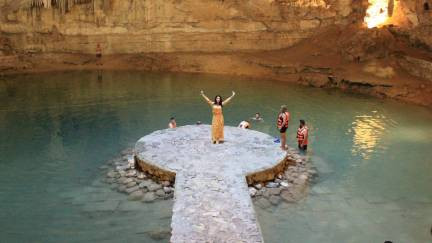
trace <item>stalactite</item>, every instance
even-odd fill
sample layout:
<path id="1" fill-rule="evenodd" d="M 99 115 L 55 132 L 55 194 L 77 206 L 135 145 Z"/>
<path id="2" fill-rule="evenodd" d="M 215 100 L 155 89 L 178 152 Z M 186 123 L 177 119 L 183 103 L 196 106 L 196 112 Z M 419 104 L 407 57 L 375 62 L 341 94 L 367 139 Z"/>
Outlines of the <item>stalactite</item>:
<path id="1" fill-rule="evenodd" d="M 31 9 L 38 8 L 55 8 L 59 10 L 59 12 L 63 13 L 63 14 L 69 11 L 74 5 L 83 4 L 93 4 L 94 0 L 27 0 L 26 3 L 27 8 Z"/>

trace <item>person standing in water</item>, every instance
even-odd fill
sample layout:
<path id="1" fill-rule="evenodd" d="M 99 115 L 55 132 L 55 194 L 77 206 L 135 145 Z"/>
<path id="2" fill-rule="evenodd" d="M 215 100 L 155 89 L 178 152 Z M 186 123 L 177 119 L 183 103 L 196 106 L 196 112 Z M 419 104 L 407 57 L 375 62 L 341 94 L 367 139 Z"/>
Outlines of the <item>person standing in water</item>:
<path id="1" fill-rule="evenodd" d="M 224 140 L 224 119 L 222 111 L 223 106 L 229 103 L 231 99 L 235 96 L 235 92 L 233 91 L 232 90 L 232 95 L 224 101 L 220 95 L 215 96 L 214 101 L 211 101 L 204 93 L 204 91 L 201 91 L 201 95 L 207 102 L 212 108 L 213 117 L 212 120 L 212 142 L 218 144 Z"/>
<path id="2" fill-rule="evenodd" d="M 304 120 L 300 120 L 300 125 L 298 129 L 297 134 L 298 148 L 301 150 L 305 151 L 307 150 L 308 142 L 308 128 L 305 124 L 305 122 Z"/>
<path id="3" fill-rule="evenodd" d="M 277 129 L 279 130 L 281 139 L 280 140 L 282 149 L 285 150 L 287 149 L 286 144 L 286 131 L 288 128 L 288 126 L 290 118 L 290 114 L 288 111 L 286 106 L 284 105 L 282 105 L 277 120 Z"/>

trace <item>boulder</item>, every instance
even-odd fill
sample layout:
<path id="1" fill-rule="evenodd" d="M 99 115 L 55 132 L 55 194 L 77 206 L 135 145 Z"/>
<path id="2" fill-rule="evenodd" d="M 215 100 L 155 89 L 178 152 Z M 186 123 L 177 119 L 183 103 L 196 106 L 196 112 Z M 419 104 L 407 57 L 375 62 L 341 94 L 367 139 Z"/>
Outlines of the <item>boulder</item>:
<path id="1" fill-rule="evenodd" d="M 251 197 L 253 197 L 257 194 L 257 190 L 253 187 L 249 187 L 249 193 Z"/>
<path id="2" fill-rule="evenodd" d="M 140 189 L 139 188 L 138 186 L 135 186 L 133 187 L 128 188 L 124 191 L 126 191 L 126 193 L 130 194 Z"/>
<path id="3" fill-rule="evenodd" d="M 265 198 L 259 198 L 256 202 L 257 205 L 261 208 L 265 209 L 271 206 L 271 203 Z"/>
<path id="4" fill-rule="evenodd" d="M 280 203 L 281 199 L 279 196 L 272 195 L 269 199 L 270 203 L 274 205 L 278 205 Z"/>
<path id="5" fill-rule="evenodd" d="M 153 202 L 156 198 L 156 196 L 154 192 L 149 192 L 145 193 L 142 199 L 142 202 Z"/>
<path id="6" fill-rule="evenodd" d="M 165 195 L 165 191 L 163 189 L 159 189 L 154 193 L 159 197 L 164 197 Z"/>
<path id="7" fill-rule="evenodd" d="M 133 201 L 137 201 L 142 199 L 144 195 L 144 193 L 142 191 L 138 190 L 133 192 L 128 196 L 128 200 Z"/>

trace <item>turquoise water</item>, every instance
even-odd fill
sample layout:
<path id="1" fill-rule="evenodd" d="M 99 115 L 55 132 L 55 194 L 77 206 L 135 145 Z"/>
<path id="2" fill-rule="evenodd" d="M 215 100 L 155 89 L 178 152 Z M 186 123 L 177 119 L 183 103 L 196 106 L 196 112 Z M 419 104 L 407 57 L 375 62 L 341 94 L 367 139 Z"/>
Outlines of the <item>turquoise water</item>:
<path id="1" fill-rule="evenodd" d="M 141 136 L 166 127 L 170 116 L 175 116 L 179 125 L 192 124 L 199 120 L 209 124 L 211 117 L 209 107 L 198 95 L 202 88 L 210 97 L 219 94 L 225 97 L 235 90 L 238 96 L 224 110 L 226 125 L 235 125 L 260 111 L 265 120 L 261 123 L 253 123 L 251 128 L 277 136 L 274 126 L 277 110 L 281 104 L 287 104 L 293 118 L 288 133 L 289 145 L 295 146 L 295 129 L 300 118 L 306 119 L 311 131 L 311 142 L 308 154 L 319 175 L 305 200 L 297 204 L 282 204 L 275 208 L 264 210 L 256 208 L 266 242 L 383 242 L 388 239 L 397 242 L 432 242 L 431 228 L 432 224 L 432 112 L 424 108 L 330 90 L 322 90 L 263 80 L 256 81 L 230 77 L 206 75 L 153 74 L 134 72 L 105 72 L 99 78 L 97 72 L 70 72 L 4 77 L 0 82 L 0 241 L 9 242 L 151 242 L 168 242 L 172 203 L 168 201 L 151 204 L 127 201 L 125 196 L 112 191 L 101 181 L 103 174 L 99 168 L 123 149 L 132 146 Z"/>

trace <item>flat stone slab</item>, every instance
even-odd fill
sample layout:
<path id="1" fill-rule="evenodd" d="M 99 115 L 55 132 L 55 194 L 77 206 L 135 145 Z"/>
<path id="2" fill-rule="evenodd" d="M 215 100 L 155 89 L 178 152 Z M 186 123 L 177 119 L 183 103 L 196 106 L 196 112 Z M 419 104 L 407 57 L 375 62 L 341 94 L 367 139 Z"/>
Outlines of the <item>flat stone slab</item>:
<path id="1" fill-rule="evenodd" d="M 274 168 L 284 164 L 287 154 L 279 148 L 279 144 L 273 142 L 273 137 L 260 132 L 225 126 L 225 142 L 221 144 L 211 144 L 211 129 L 210 125 L 191 125 L 171 129 L 159 130 L 142 138 L 136 143 L 135 152 L 135 158 L 139 166 L 144 167 L 152 171 L 154 175 L 166 180 L 175 175 L 175 187 L 171 242 L 263 242 L 261 231 L 255 215 L 246 180 L 246 176 L 263 171 L 272 172 Z"/>

